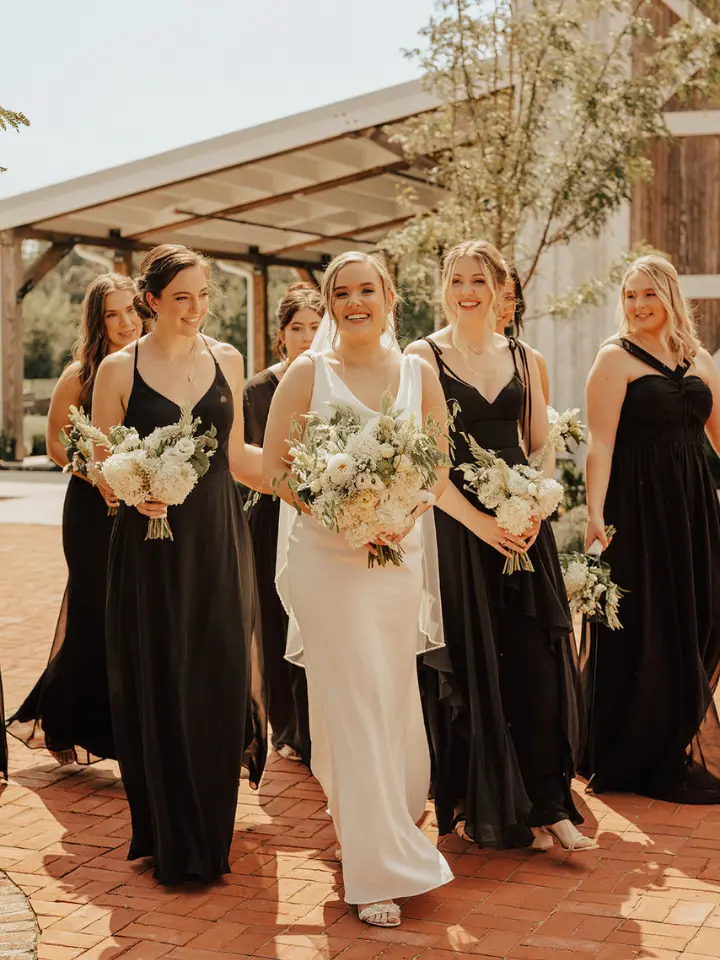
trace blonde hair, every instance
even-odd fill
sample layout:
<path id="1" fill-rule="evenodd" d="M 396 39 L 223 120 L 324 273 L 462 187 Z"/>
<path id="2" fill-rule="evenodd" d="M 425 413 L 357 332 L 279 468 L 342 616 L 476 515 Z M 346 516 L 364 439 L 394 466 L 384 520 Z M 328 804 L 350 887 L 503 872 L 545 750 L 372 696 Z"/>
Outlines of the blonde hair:
<path id="1" fill-rule="evenodd" d="M 646 275 L 667 313 L 666 330 L 661 338 L 671 353 L 678 358 L 681 363 L 692 361 L 701 346 L 691 308 L 681 293 L 678 273 L 674 266 L 664 257 L 652 254 L 638 258 L 630 266 L 623 277 L 620 293 L 620 303 L 622 314 L 620 325 L 620 334 L 625 336 L 634 332 L 630 327 L 625 306 L 625 299 L 628 282 L 635 273 L 642 273 Z"/>
<path id="2" fill-rule="evenodd" d="M 452 342 L 461 352 L 465 353 L 465 349 L 458 336 L 457 325 L 458 318 L 450 299 L 451 281 L 458 260 L 463 257 L 471 257 L 476 260 L 492 294 L 489 321 L 494 329 L 496 318 L 498 314 L 497 305 L 499 297 L 506 282 L 511 278 L 507 264 L 498 250 L 489 242 L 481 240 L 470 240 L 459 243 L 445 254 L 442 261 L 442 292 L 441 303 L 444 317 L 452 328 Z"/>
<path id="3" fill-rule="evenodd" d="M 370 265 L 379 275 L 385 296 L 386 302 L 391 295 L 393 299 L 392 307 L 389 312 L 394 315 L 395 308 L 399 300 L 397 289 L 391 274 L 386 265 L 379 256 L 358 251 L 350 251 L 339 255 L 332 260 L 326 269 L 322 279 L 321 290 L 326 310 L 330 317 L 334 317 L 332 310 L 332 297 L 339 271 L 349 264 L 362 263 Z"/>

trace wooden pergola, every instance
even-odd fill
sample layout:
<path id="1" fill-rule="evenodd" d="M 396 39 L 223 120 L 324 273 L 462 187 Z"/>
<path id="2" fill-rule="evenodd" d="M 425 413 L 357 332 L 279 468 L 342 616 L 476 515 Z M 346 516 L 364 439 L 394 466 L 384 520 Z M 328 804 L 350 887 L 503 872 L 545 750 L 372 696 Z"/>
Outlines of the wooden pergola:
<path id="1" fill-rule="evenodd" d="M 387 137 L 384 126 L 437 107 L 437 101 L 415 81 L 133 162 L 0 201 L 0 432 L 15 440 L 15 458 L 23 456 L 23 298 L 78 244 L 111 249 L 118 271 L 130 273 L 133 253 L 165 242 L 186 244 L 217 259 L 242 264 L 248 280 L 250 370 L 264 367 L 267 336 L 267 271 L 270 266 L 292 267 L 304 278 L 313 279 L 331 256 L 350 248 L 370 249 L 387 231 L 437 203 L 438 191 L 425 180 L 433 161 L 420 155 L 410 159 Z M 34 262 L 23 268 L 20 245 L 28 238 L 51 243 Z"/>

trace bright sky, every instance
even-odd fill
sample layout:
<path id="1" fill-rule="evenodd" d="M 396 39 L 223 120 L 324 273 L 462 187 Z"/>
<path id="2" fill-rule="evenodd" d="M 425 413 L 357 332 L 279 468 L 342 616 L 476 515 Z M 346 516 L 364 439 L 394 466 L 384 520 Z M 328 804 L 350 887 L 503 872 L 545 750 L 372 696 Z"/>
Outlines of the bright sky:
<path id="1" fill-rule="evenodd" d="M 1 17 L 0 105 L 27 114 L 33 126 L 0 135 L 0 165 L 9 168 L 0 178 L 1 198 L 416 78 L 418 65 L 404 57 L 401 49 L 416 46 L 419 29 L 426 25 L 434 9 L 434 0 L 121 0 L 13 0 L 3 5 Z"/>

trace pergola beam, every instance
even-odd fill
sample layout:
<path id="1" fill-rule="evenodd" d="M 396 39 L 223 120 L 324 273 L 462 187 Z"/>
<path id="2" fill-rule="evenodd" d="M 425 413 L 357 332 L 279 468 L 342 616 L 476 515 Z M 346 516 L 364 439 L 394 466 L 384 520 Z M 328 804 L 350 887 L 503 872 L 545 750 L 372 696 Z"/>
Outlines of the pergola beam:
<path id="1" fill-rule="evenodd" d="M 17 292 L 17 297 L 19 301 L 23 300 L 37 285 L 74 247 L 74 241 L 70 240 L 60 243 L 53 243 L 26 268 L 23 277 L 22 284 Z"/>
<path id="2" fill-rule="evenodd" d="M 392 140 L 388 134 L 381 128 L 377 127 L 369 131 L 363 131 L 360 136 L 377 144 L 387 151 L 396 155 L 397 157 L 407 161 L 415 168 L 428 171 L 435 169 L 438 165 L 432 158 L 426 155 L 418 153 L 413 156 L 408 155 L 400 144 Z"/>
<path id="3" fill-rule="evenodd" d="M 72 235 L 31 226 L 20 227 L 16 232 L 22 239 L 31 239 L 48 240 L 54 243 L 67 242 L 130 252 L 135 251 L 146 251 L 155 247 L 157 243 L 116 236 L 110 237 L 96 237 L 85 235 Z M 285 267 L 315 269 L 321 265 L 317 262 L 293 258 L 277 258 L 273 253 L 265 255 L 255 251 L 237 252 L 216 250 L 199 244 L 196 248 L 211 258 L 264 266 L 281 266 Z"/>
<path id="4" fill-rule="evenodd" d="M 272 194 L 241 204 L 215 210 L 207 215 L 198 214 L 188 218 L 159 226 L 132 235 L 127 239 L 140 240 L 160 232 L 181 229 L 190 225 L 197 226 L 215 217 L 225 217 L 246 212 L 290 200 L 325 192 L 390 173 L 407 169 L 409 165 L 408 160 L 396 160 L 369 168 L 366 168 L 344 176 L 309 184 L 276 194 Z"/>
<path id="5" fill-rule="evenodd" d="M 362 234 L 392 229 L 405 223 L 416 214 L 409 214 L 404 216 L 368 225 L 352 231 L 352 236 L 344 232 L 324 238 L 326 240 L 334 240 L 365 243 L 371 243 L 372 241 L 361 240 Z M 271 251 L 273 257 L 284 253 L 321 245 L 325 241 L 318 239 L 312 239 Z"/>

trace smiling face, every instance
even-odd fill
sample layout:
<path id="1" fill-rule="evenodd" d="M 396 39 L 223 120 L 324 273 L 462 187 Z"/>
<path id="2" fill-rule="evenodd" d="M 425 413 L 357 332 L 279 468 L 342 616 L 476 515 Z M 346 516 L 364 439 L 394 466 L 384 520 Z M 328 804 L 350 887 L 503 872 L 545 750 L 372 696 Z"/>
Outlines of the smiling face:
<path id="1" fill-rule="evenodd" d="M 391 290 L 387 296 L 380 275 L 372 264 L 367 262 L 351 262 L 340 268 L 337 273 L 331 299 L 332 311 L 342 337 L 380 337 L 384 331 L 387 317 L 393 308 L 394 296 Z"/>
<path id="2" fill-rule="evenodd" d="M 666 325 L 668 317 L 667 311 L 647 273 L 639 270 L 630 274 L 625 282 L 623 290 L 623 307 L 630 332 L 657 336 L 661 334 Z"/>
<path id="3" fill-rule="evenodd" d="M 284 348 L 287 360 L 291 363 L 301 354 L 310 348 L 321 321 L 319 314 L 311 308 L 301 308 L 295 313 L 290 321 L 279 334 L 278 341 Z"/>
<path id="4" fill-rule="evenodd" d="M 493 303 L 493 295 L 479 260 L 470 256 L 461 256 L 455 261 L 449 281 L 449 290 L 447 294 L 447 300 L 452 311 L 457 320 L 473 324 L 482 324 L 486 322 Z"/>
<path id="5" fill-rule="evenodd" d="M 134 290 L 116 290 L 108 293 L 105 298 L 103 318 L 110 353 L 117 351 L 138 339 L 142 332 L 142 322 L 134 307 Z"/>
<path id="6" fill-rule="evenodd" d="M 207 313 L 209 302 L 208 278 L 204 267 L 198 264 L 182 269 L 168 284 L 158 296 L 147 293 L 147 301 L 157 316 L 157 323 L 169 330 L 183 336 L 192 337 L 196 335 Z"/>

